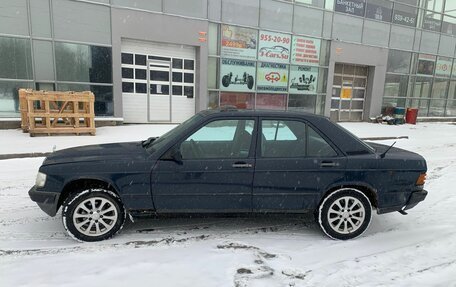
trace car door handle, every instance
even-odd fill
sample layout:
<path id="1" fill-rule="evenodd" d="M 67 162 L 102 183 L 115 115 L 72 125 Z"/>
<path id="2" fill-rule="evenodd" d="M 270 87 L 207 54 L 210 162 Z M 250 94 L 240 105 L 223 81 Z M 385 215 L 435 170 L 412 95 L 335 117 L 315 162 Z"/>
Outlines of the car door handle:
<path id="1" fill-rule="evenodd" d="M 237 162 L 231 165 L 233 166 L 231 167 L 236 168 L 249 168 L 253 167 L 253 165 L 248 163 L 242 162 Z"/>
<path id="2" fill-rule="evenodd" d="M 320 164 L 321 167 L 332 167 L 336 166 L 336 163 L 334 162 L 326 161 L 322 161 Z"/>

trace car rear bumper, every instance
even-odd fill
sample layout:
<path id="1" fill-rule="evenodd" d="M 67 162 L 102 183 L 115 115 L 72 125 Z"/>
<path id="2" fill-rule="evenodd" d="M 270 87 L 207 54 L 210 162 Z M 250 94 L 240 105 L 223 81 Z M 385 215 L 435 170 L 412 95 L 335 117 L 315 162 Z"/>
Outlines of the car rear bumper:
<path id="1" fill-rule="evenodd" d="M 58 201 L 60 194 L 60 193 L 51 192 L 45 191 L 37 191 L 36 186 L 34 186 L 28 191 L 29 195 L 32 200 L 33 201 L 37 203 L 41 210 L 42 210 L 46 213 L 51 216 L 55 216 L 57 212 L 58 206 Z"/>
<path id="2" fill-rule="evenodd" d="M 416 206 L 417 204 L 425 199 L 428 193 L 426 190 L 418 190 L 412 192 L 409 197 L 405 204 L 403 204 L 395 206 L 386 207 L 377 209 L 377 213 L 379 214 L 390 213 L 388 212 L 402 211 L 410 209 Z"/>
<path id="3" fill-rule="evenodd" d="M 428 193 L 426 190 L 422 190 L 418 191 L 412 192 L 407 203 L 402 209 L 403 210 L 407 210 L 412 208 L 416 206 L 417 204 L 425 199 Z"/>

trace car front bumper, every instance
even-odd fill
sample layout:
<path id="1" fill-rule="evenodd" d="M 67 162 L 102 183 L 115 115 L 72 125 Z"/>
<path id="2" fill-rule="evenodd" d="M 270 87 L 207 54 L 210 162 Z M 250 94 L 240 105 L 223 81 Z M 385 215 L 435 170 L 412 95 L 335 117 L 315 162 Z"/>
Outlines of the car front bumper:
<path id="1" fill-rule="evenodd" d="M 51 216 L 55 216 L 57 212 L 58 206 L 58 201 L 60 194 L 60 193 L 44 191 L 38 191 L 35 185 L 28 192 L 31 199 L 38 204 L 39 207 L 46 213 Z"/>

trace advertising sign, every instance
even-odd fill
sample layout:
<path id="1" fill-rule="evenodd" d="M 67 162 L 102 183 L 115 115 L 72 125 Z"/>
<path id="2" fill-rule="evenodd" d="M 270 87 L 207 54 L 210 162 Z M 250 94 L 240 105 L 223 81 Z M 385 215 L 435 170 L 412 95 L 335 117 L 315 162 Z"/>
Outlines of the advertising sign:
<path id="1" fill-rule="evenodd" d="M 343 99 L 348 99 L 352 98 L 353 84 L 353 82 L 351 81 L 343 81 L 342 86 L 340 93 L 340 98 Z"/>
<path id="2" fill-rule="evenodd" d="M 255 62 L 251 61 L 232 59 L 222 59 L 220 71 L 221 77 L 220 89 L 223 91 L 229 91 L 250 92 L 254 91 L 256 64 L 255 66 Z"/>
<path id="3" fill-rule="evenodd" d="M 289 92 L 295 94 L 315 94 L 318 81 L 318 67 L 300 66 L 290 66 L 290 73 Z"/>
<path id="4" fill-rule="evenodd" d="M 293 36 L 292 42 L 291 53 L 291 64 L 298 64 L 316 66 L 319 64 L 320 47 L 321 41 L 320 39 L 309 38 L 307 37 Z"/>
<path id="5" fill-rule="evenodd" d="M 390 7 L 387 7 L 370 3 L 367 3 L 366 10 L 366 17 L 369 18 L 381 21 L 391 22 L 392 12 L 392 4 L 388 3 L 387 5 Z"/>
<path id="6" fill-rule="evenodd" d="M 435 31 L 440 31 L 441 27 L 441 21 L 438 19 L 434 19 L 432 15 L 426 15 L 423 20 L 423 29 L 425 29 Z"/>
<path id="7" fill-rule="evenodd" d="M 249 59 L 253 60 L 256 59 L 257 43 L 257 31 L 252 29 L 238 27 L 227 25 L 222 25 L 221 54 L 224 57 L 236 58 L 245 59 Z"/>
<path id="8" fill-rule="evenodd" d="M 258 67 L 257 82 L 257 91 L 276 92 L 280 93 L 287 92 L 288 82 L 288 65 L 275 63 L 269 63 L 261 62 Z"/>
<path id="9" fill-rule="evenodd" d="M 437 61 L 435 71 L 435 75 L 438 76 L 450 77 L 450 76 L 452 69 L 452 62 L 450 58 L 439 57 Z"/>
<path id="10" fill-rule="evenodd" d="M 365 0 L 336 0 L 334 10 L 335 8 L 335 11 L 363 17 L 364 16 L 365 6 Z"/>
<path id="11" fill-rule="evenodd" d="M 421 54 L 420 54 L 418 59 L 417 74 L 424 75 L 433 75 L 435 67 L 435 63 L 436 57 L 431 55 Z"/>
<path id="12" fill-rule="evenodd" d="M 416 26 L 416 12 L 415 14 L 402 11 L 398 10 L 394 10 L 393 15 L 393 23 L 414 27 Z"/>
<path id="13" fill-rule="evenodd" d="M 260 60 L 267 61 L 271 61 L 279 63 L 289 63 L 290 57 L 291 35 L 264 31 L 260 31 L 259 41 L 258 58 Z"/>

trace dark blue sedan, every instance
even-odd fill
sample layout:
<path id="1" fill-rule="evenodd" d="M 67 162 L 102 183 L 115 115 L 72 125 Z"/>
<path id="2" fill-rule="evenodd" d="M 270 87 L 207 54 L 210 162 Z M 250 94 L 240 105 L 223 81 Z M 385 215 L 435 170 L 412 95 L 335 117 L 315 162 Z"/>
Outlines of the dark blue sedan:
<path id="1" fill-rule="evenodd" d="M 73 238 L 84 241 L 98 241 L 112 237 L 121 229 L 128 214 L 132 216 L 178 213 L 298 213 L 313 212 L 320 227 L 329 237 L 343 240 L 357 237 L 366 230 L 370 222 L 373 208 L 378 214 L 396 211 L 403 213 L 425 199 L 427 193 L 423 188 L 427 168 L 425 159 L 417 154 L 396 148 L 377 144 L 367 144 L 325 117 L 297 112 L 233 110 L 227 109 L 202 111 L 159 138 L 150 138 L 141 142 L 118 143 L 86 146 L 57 151 L 48 156 L 40 168 L 35 185 L 29 192 L 30 197 L 50 216 L 54 216 L 61 206 L 64 227 Z"/>

